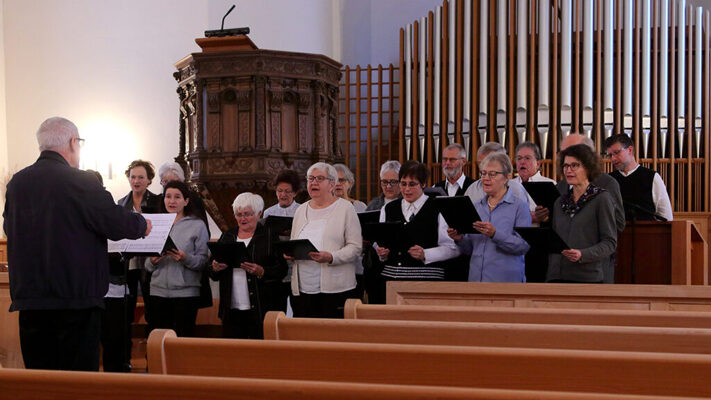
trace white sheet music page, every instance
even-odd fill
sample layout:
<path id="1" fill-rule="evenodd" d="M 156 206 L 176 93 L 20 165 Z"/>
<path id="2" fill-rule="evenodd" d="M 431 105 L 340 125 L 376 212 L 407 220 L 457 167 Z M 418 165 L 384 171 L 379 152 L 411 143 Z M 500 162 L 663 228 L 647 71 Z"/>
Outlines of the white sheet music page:
<path id="1" fill-rule="evenodd" d="M 161 213 L 159 214 L 142 214 L 144 218 L 150 220 L 152 224 L 152 228 L 150 233 L 147 237 L 133 240 L 125 239 L 118 241 L 107 240 L 108 244 L 108 252 L 141 253 L 159 253 L 162 251 L 176 217 L 176 213 Z"/>

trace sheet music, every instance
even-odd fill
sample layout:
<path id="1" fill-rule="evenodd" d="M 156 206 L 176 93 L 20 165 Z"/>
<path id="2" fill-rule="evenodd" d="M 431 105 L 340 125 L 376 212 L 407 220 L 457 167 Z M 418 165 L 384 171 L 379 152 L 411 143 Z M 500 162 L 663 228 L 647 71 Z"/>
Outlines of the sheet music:
<path id="1" fill-rule="evenodd" d="M 133 240 L 129 239 L 124 239 L 117 241 L 107 240 L 108 244 L 108 252 L 137 253 L 161 253 L 169 234 L 176 216 L 175 213 L 159 214 L 142 214 L 144 218 L 151 221 L 152 227 L 150 234 L 147 237 Z"/>

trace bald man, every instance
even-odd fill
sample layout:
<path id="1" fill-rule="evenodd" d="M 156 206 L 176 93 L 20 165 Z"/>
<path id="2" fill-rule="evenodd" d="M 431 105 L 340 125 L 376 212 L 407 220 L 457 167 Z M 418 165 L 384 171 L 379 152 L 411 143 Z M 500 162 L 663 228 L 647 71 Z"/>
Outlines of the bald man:
<path id="1" fill-rule="evenodd" d="M 615 218 L 617 231 L 622 232 L 626 226 L 623 202 L 619 185 L 617 181 L 609 175 L 604 173 L 599 175 L 592 183 L 606 190 L 612 195 L 615 205 Z M 583 135 L 574 133 L 569 135 L 562 140 L 560 147 L 561 151 L 570 146 L 580 144 L 584 144 L 596 151 L 594 143 L 591 139 Z M 603 283 L 614 283 L 614 259 L 611 259 L 609 264 L 603 271 Z M 567 182 L 563 179 L 557 185 L 559 191 L 562 195 L 568 193 L 569 189 Z"/>

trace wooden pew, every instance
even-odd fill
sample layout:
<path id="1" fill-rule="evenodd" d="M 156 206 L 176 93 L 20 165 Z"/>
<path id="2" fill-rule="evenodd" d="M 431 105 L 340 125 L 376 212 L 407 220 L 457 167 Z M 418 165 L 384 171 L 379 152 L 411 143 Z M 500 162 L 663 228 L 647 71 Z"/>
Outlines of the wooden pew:
<path id="1" fill-rule="evenodd" d="M 364 304 L 358 299 L 347 299 L 345 305 L 345 318 L 364 320 L 405 320 L 467 322 L 550 324 L 585 325 L 636 326 L 678 328 L 711 328 L 711 313 L 683 311 L 646 311 L 626 310 L 574 309 L 530 308 L 459 306 Z"/>
<path id="2" fill-rule="evenodd" d="M 151 333 L 148 343 L 148 373 L 254 378 L 267 376 L 276 379 L 315 380 L 341 382 L 528 390 L 544 390 L 598 393 L 679 396 L 711 396 L 711 386 L 706 382 L 711 374 L 711 355 L 571 350 L 387 344 L 218 339 L 177 338 L 172 331 L 156 330 Z"/>
<path id="3" fill-rule="evenodd" d="M 711 311 L 711 286 L 659 285 L 621 285 L 583 284 L 491 283 L 457 282 L 390 281 L 387 285 L 387 304 L 479 306 L 512 307 L 599 309 L 653 310 L 682 311 Z"/>
<path id="4" fill-rule="evenodd" d="M 684 329 L 674 328 L 582 325 L 456 322 L 362 320 L 343 320 L 308 318 L 287 318 L 283 312 L 267 312 L 264 323 L 264 339 L 271 340 L 377 343 L 466 346 L 568 349 L 703 354 L 711 354 L 711 329 L 688 328 Z"/>
<path id="5" fill-rule="evenodd" d="M 344 383 L 308 381 L 260 379 L 224 378 L 185 376 L 131 374 L 29 370 L 0 370 L 0 400 L 48 399 L 59 400 L 125 400 L 190 400 L 206 398 L 214 400 L 330 400 L 336 398 L 344 400 L 369 399 L 378 400 L 408 399 L 421 400 L 441 399 L 462 400 L 537 400 L 610 400 L 614 399 L 631 400 L 679 400 L 687 397 L 628 395 L 496 389 L 460 388 L 430 386 Z"/>

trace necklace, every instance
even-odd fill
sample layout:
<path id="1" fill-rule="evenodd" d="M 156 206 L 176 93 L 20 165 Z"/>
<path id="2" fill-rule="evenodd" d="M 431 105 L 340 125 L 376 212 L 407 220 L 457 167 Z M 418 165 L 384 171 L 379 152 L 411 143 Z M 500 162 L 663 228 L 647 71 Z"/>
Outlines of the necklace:
<path id="1" fill-rule="evenodd" d="M 491 198 L 488 198 L 487 201 L 488 204 L 491 209 L 494 209 L 498 203 L 499 202 L 497 202 L 492 205 L 491 202 Z"/>

